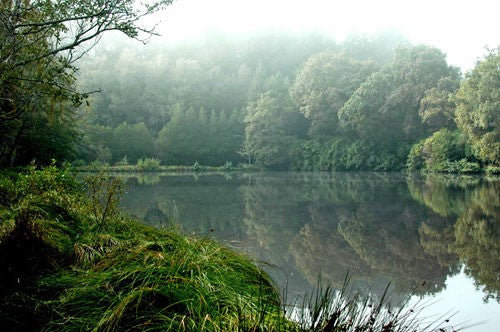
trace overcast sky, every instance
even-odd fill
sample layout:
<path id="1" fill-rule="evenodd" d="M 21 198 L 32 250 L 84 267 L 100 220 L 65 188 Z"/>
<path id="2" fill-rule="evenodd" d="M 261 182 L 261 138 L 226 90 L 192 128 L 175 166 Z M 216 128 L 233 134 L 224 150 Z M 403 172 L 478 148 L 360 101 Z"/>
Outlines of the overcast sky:
<path id="1" fill-rule="evenodd" d="M 242 34 L 266 31 L 282 31 L 295 32 L 322 31 L 340 40 L 350 33 L 373 33 L 378 31 L 397 30 L 414 43 L 422 43 L 438 47 L 447 53 L 449 63 L 461 67 L 464 71 L 472 68 L 476 60 L 485 53 L 485 46 L 493 48 L 500 44 L 500 0 L 460 0 L 456 1 L 446 0 L 421 0 L 417 1 L 395 0 L 351 0 L 347 1 L 307 0 L 176 0 L 161 16 L 162 22 L 158 29 L 167 40 L 190 39 L 211 32 L 231 34 Z"/>

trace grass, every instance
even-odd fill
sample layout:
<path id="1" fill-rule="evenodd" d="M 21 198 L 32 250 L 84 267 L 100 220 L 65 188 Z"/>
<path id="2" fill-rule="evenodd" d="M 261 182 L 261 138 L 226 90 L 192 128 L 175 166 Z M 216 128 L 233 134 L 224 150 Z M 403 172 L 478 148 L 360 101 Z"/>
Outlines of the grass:
<path id="1" fill-rule="evenodd" d="M 86 187 L 78 182 L 69 169 L 61 169 L 51 166 L 41 170 L 32 167 L 20 173 L 3 173 L 0 178 L 0 320 L 5 331 L 83 331 L 345 331 L 421 331 L 433 329 L 421 329 L 413 309 L 392 311 L 381 302 L 377 305 L 347 293 L 347 286 L 339 293 L 328 287 L 302 303 L 291 307 L 282 307 L 278 289 L 266 274 L 249 258 L 222 246 L 207 237 L 201 238 L 188 237 L 175 229 L 158 229 L 146 226 L 118 211 L 116 202 L 122 191 L 118 182 L 99 175 L 88 181 Z M 300 313 L 291 317 L 290 312 Z"/>
<path id="2" fill-rule="evenodd" d="M 148 167 L 144 167 L 144 161 L 140 160 L 137 165 L 111 165 L 104 163 L 96 163 L 75 167 L 75 169 L 81 172 L 99 172 L 103 171 L 108 172 L 224 172 L 257 171 L 263 170 L 261 168 L 253 165 L 241 164 L 234 166 L 230 163 L 220 166 L 207 166 L 196 163 L 193 165 L 166 165 L 154 164 L 154 166 Z"/>

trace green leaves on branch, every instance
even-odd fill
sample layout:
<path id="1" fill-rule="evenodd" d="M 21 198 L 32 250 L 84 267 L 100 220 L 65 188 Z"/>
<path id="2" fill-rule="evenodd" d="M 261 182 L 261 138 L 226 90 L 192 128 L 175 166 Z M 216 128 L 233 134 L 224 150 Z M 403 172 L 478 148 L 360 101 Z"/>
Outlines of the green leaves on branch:
<path id="1" fill-rule="evenodd" d="M 154 27 L 143 26 L 145 16 L 154 13 L 170 4 L 173 0 L 153 0 L 145 4 L 130 0 L 112 0 L 108 1 L 94 0 L 85 1 L 67 0 L 60 1 L 44 0 L 26 1 L 17 0 L 0 2 L 0 71 L 0 165 L 22 164 L 39 156 L 31 151 L 21 151 L 27 155 L 19 158 L 19 149 L 25 148 L 36 140 L 36 135 L 32 135 L 30 142 L 20 142 L 19 138 L 38 121 L 46 121 L 54 118 L 58 120 L 68 114 L 73 116 L 75 108 L 88 98 L 88 93 L 77 90 L 74 63 L 93 47 L 104 32 L 114 30 L 120 31 L 133 38 L 144 40 L 154 33 Z M 66 123 L 61 123 L 66 128 L 72 128 Z"/>

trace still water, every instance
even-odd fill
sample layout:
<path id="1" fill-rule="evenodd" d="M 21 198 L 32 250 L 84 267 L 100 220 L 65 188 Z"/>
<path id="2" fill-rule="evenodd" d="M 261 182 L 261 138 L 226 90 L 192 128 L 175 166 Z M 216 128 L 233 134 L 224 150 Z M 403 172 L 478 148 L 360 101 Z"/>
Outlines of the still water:
<path id="1" fill-rule="evenodd" d="M 375 298 L 381 295 L 387 284 L 391 282 L 391 301 L 396 304 L 404 299 L 427 306 L 422 315 L 431 321 L 440 319 L 441 314 L 451 318 L 449 325 L 456 326 L 483 324 L 470 327 L 466 331 L 500 331 L 500 177 L 431 175 L 419 176 L 391 173 L 283 173 L 269 172 L 246 174 L 165 174 L 149 173 L 126 177 L 127 189 L 122 204 L 132 214 L 152 225 L 159 227 L 177 225 L 186 232 L 214 238 L 227 245 L 250 254 L 267 270 L 279 286 L 287 289 L 290 298 L 313 292 L 320 275 L 321 283 L 341 287 L 348 272 L 351 279 L 351 286 Z"/>

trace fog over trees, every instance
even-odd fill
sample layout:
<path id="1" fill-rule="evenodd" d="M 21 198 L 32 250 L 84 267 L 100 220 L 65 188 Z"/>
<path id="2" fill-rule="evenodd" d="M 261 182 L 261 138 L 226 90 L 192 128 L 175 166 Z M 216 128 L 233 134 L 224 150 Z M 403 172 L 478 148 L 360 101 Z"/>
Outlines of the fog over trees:
<path id="1" fill-rule="evenodd" d="M 202 42 L 155 45 L 140 49 L 129 43 L 107 44 L 80 62 L 79 84 L 89 90 L 101 89 L 100 93 L 91 95 L 90 105 L 80 113 L 85 129 L 82 133 L 85 142 L 78 151 L 79 163 L 96 161 L 113 164 L 125 159 L 132 164 L 139 158 L 158 158 L 165 165 L 191 165 L 195 162 L 207 165 L 250 163 L 273 169 L 320 170 L 399 170 L 407 167 L 412 170 L 475 171 L 486 165 L 498 166 L 498 88 L 498 50 L 490 50 L 474 70 L 463 77 L 458 68 L 448 65 L 445 54 L 439 49 L 424 45 L 411 45 L 400 36 L 388 33 L 370 36 L 354 36 L 340 43 L 319 34 L 293 36 L 280 33 L 269 33 L 241 39 L 214 35 Z M 470 120 L 481 114 L 482 121 Z M 481 80 L 487 81 L 490 87 L 480 84 Z"/>
<path id="2" fill-rule="evenodd" d="M 132 0 L 121 6 L 111 6 L 116 12 L 114 17 L 101 17 L 104 4 L 97 2 L 79 5 L 71 2 L 37 8 L 27 6 L 5 11 L 1 32 L 6 42 L 2 44 L 1 62 L 0 165 L 23 165 L 35 160 L 43 165 L 53 159 L 75 164 L 134 164 L 140 159 L 155 158 L 164 165 L 234 165 L 247 163 L 268 169 L 303 170 L 426 170 L 450 172 L 474 172 L 484 168 L 497 169 L 500 151 L 499 118 L 499 48 L 489 50 L 472 71 L 463 75 L 458 68 L 448 65 L 444 52 L 432 46 L 410 44 L 399 34 L 353 35 L 340 43 L 319 33 L 300 34 L 262 33 L 240 38 L 216 34 L 190 42 L 143 45 L 132 40 L 104 39 L 96 48 L 84 42 L 109 30 L 118 30 L 133 38 L 152 31 L 137 25 L 142 16 L 170 3 L 164 0 L 127 16 Z M 75 24 L 77 28 L 69 38 L 67 24 Z"/>

